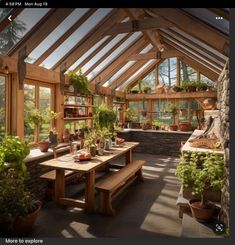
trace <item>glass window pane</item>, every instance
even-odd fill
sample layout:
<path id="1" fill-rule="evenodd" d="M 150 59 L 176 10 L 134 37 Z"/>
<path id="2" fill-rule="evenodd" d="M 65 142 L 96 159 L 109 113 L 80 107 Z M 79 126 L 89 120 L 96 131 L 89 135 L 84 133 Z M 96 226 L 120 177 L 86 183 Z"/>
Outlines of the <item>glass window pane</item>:
<path id="1" fill-rule="evenodd" d="M 189 104 L 189 102 L 185 100 L 180 100 L 179 103 L 179 112 L 178 116 L 179 122 L 186 121 L 188 121 L 189 109 L 188 110 Z"/>
<path id="2" fill-rule="evenodd" d="M 113 9 L 107 8 L 100 8 L 91 16 L 74 32 L 50 55 L 39 65 L 49 69 L 54 65 L 67 53 L 83 38 L 97 25 L 101 22 L 100 21 Z"/>
<path id="3" fill-rule="evenodd" d="M 36 86 L 32 85 L 25 84 L 24 87 L 24 133 L 25 139 L 29 142 L 34 142 L 35 140 L 34 134 L 35 126 L 31 125 L 28 120 L 27 114 L 31 111 L 36 108 L 35 96 L 35 87 Z"/>
<path id="4" fill-rule="evenodd" d="M 152 59 L 150 60 L 146 63 L 137 71 L 130 77 L 128 78 L 126 82 L 125 82 L 120 86 L 116 89 L 118 90 L 122 90 L 126 87 L 127 87 L 129 83 L 135 79 L 142 71 L 144 71 L 145 68 L 152 63 L 156 61 Z"/>
<path id="5" fill-rule="evenodd" d="M 142 91 L 145 87 L 147 87 L 151 88 L 151 92 L 155 92 L 156 86 L 155 71 L 154 69 L 153 71 L 152 71 L 146 76 L 141 80 L 141 87 Z"/>
<path id="6" fill-rule="evenodd" d="M 162 123 L 162 125 L 170 125 L 172 122 L 172 117 L 171 113 L 167 112 L 168 103 L 170 103 L 166 100 L 156 100 L 155 102 L 154 100 L 153 109 L 154 113 L 153 114 L 153 121 L 157 121 Z"/>
<path id="7" fill-rule="evenodd" d="M 0 8 L 0 22 L 4 20 L 3 19 L 14 9 L 10 8 Z"/>
<path id="8" fill-rule="evenodd" d="M 127 35 L 125 32 L 124 34 L 120 34 L 118 35 L 113 39 L 100 51 L 87 63 L 82 67 L 82 71 L 85 72 L 91 67 L 99 60 L 113 47 Z"/>
<path id="9" fill-rule="evenodd" d="M 39 90 L 39 108 L 41 112 L 44 112 L 51 109 L 51 89 L 49 88 L 44 87 L 40 87 Z M 47 122 L 46 122 L 41 125 L 40 126 L 39 136 L 39 140 L 48 138 L 49 130 L 50 130 L 51 122 L 49 121 Z"/>
<path id="10" fill-rule="evenodd" d="M 180 80 L 183 81 L 192 80 L 196 80 L 197 78 L 197 74 L 196 70 L 193 69 L 193 68 L 186 64 L 180 61 Z"/>
<path id="11" fill-rule="evenodd" d="M 160 84 L 164 84 L 168 86 L 171 86 L 176 84 L 177 74 L 177 59 L 175 58 L 169 58 L 162 62 L 158 67 L 158 80 Z"/>
<path id="12" fill-rule="evenodd" d="M 129 105 L 128 107 L 132 109 L 134 113 L 134 116 L 132 121 L 137 122 L 139 122 L 139 102 L 133 101 L 129 101 Z"/>
<path id="13" fill-rule="evenodd" d="M 5 28 L 0 34 L 0 52 L 1 54 L 5 54 L 17 43 L 35 26 L 50 9 L 48 8 L 25 8 L 17 17 L 16 19 L 12 21 L 10 25 Z"/>
<path id="14" fill-rule="evenodd" d="M 119 55 L 125 50 L 129 48 L 131 44 L 139 38 L 142 34 L 141 32 L 137 32 L 132 35 L 123 43 L 116 49 L 104 60 L 96 67 L 95 68 L 89 75 L 88 73 L 88 79 L 92 79 L 106 67 Z"/>
<path id="15" fill-rule="evenodd" d="M 204 82 L 208 85 L 214 87 L 216 83 L 209 79 L 209 78 L 202 74 L 200 74 L 200 80 Z"/>
<path id="16" fill-rule="evenodd" d="M 34 62 L 48 49 L 73 25 L 77 21 L 90 9 L 87 8 L 78 8 L 80 9 L 76 9 L 59 25 L 35 48 L 29 55 L 26 59 L 28 63 L 32 63 Z"/>
<path id="17" fill-rule="evenodd" d="M 0 76 L 0 138 L 3 137 L 6 132 L 6 80 L 4 76 Z"/>
<path id="18" fill-rule="evenodd" d="M 71 66 L 70 66 L 68 70 L 72 70 L 74 69 L 82 62 L 93 52 L 105 42 L 110 36 L 106 36 L 98 42 L 91 48 L 85 53 Z"/>

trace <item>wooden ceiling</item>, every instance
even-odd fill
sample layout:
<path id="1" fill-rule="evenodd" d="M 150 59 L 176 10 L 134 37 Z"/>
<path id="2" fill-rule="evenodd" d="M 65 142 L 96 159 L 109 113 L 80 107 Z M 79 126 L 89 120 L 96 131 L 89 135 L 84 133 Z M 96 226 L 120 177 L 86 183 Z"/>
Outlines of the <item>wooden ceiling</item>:
<path id="1" fill-rule="evenodd" d="M 50 70 L 58 74 L 62 66 L 70 67 L 87 52 L 91 52 L 79 64 L 74 66 L 73 71 L 77 71 L 87 64 L 108 45 L 113 41 L 121 34 L 127 34 L 115 44 L 85 71 L 85 75 L 92 74 L 93 70 L 98 69 L 91 77 L 90 82 L 95 85 L 103 85 L 108 81 L 112 81 L 107 86 L 108 88 L 115 89 L 120 86 L 137 71 L 142 67 L 150 60 L 156 60 L 145 67 L 135 79 L 131 79 L 129 84 L 133 84 L 136 80 L 145 75 L 159 63 L 163 60 L 170 57 L 177 57 L 212 80 L 217 80 L 229 55 L 229 36 L 217 28 L 195 16 L 191 15 L 183 9 L 171 8 L 116 8 L 111 10 L 108 14 L 83 37 L 62 57 L 54 63 Z M 26 47 L 27 56 L 56 28 L 75 10 L 71 8 L 56 9 L 51 9 L 32 29 L 22 40 L 9 51 L 8 56 L 17 59 L 21 49 Z M 90 9 L 67 30 L 47 49 L 35 61 L 32 65 L 37 67 L 44 62 L 61 44 L 66 43 L 67 38 L 70 36 L 99 9 Z M 214 14 L 218 14 L 228 21 L 229 14 L 225 9 L 206 9 Z M 114 79 L 112 77 L 131 61 L 133 62 L 126 71 Z M 134 33 L 142 33 L 130 43 L 124 49 L 123 46 Z M 21 13 L 23 9 L 14 9 L 12 12 L 14 19 Z M 0 31 L 7 27 L 7 22 L 5 17 L 0 24 Z M 93 47 L 105 37 L 105 41 L 94 49 Z M 148 46 L 151 48 L 146 52 L 142 51 Z M 110 57 L 116 50 L 115 57 Z M 161 59 L 157 58 L 160 51 Z M 106 62 L 106 66 L 101 66 Z"/>

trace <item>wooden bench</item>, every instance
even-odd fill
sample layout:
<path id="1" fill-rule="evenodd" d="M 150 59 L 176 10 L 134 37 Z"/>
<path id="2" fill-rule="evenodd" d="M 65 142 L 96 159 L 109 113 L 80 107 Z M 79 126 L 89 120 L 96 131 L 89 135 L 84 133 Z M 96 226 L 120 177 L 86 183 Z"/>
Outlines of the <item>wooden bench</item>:
<path id="1" fill-rule="evenodd" d="M 49 200 L 50 199 L 54 197 L 54 185 L 56 177 L 56 170 L 51 170 L 41 175 L 40 177 L 48 182 L 47 185 L 46 196 Z M 71 144 L 71 142 L 67 143 L 61 143 L 58 145 L 52 148 L 54 156 L 54 158 L 57 158 L 58 154 L 63 154 L 66 150 L 70 152 L 72 151 Z M 82 175 L 77 172 L 68 170 L 65 170 L 65 180 L 66 182 L 78 180 L 81 176 Z"/>
<path id="2" fill-rule="evenodd" d="M 112 206 L 112 201 L 128 186 L 136 179 L 140 180 L 138 181 L 143 181 L 142 170 L 142 166 L 144 165 L 145 161 L 141 160 L 137 160 L 123 167 L 123 168 L 116 172 L 112 174 L 104 180 L 96 185 L 95 187 L 98 192 L 100 192 L 99 212 L 104 214 L 113 215 L 115 214 L 115 211 Z"/>

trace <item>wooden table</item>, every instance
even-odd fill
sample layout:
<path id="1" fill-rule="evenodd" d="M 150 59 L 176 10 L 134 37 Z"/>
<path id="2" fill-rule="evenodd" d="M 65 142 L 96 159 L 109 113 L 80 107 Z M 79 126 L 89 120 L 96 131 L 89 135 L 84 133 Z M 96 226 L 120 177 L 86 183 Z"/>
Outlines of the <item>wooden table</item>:
<path id="1" fill-rule="evenodd" d="M 58 158 L 53 159 L 40 163 L 41 166 L 52 167 L 50 168 L 56 169 L 55 192 L 55 199 L 56 203 L 64 205 L 68 205 L 83 208 L 89 212 L 94 211 L 95 189 L 95 173 L 96 169 L 106 164 L 112 160 L 124 154 L 126 158 L 126 164 L 132 162 L 132 150 L 140 143 L 136 142 L 125 142 L 123 146 L 116 147 L 112 147 L 107 153 L 102 156 L 97 156 L 88 161 L 75 162 L 72 154 L 68 154 Z M 70 198 L 65 198 L 65 179 L 64 174 L 65 170 L 71 170 L 79 172 L 84 174 L 86 179 L 85 184 L 85 202 L 78 200 Z"/>

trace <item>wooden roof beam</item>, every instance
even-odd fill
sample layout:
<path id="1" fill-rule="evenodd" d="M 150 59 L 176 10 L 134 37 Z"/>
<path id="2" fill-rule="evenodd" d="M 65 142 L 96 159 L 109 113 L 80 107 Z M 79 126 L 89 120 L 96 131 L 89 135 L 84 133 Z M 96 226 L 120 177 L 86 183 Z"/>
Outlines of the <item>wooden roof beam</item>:
<path id="1" fill-rule="evenodd" d="M 158 50 L 160 50 L 165 49 L 164 43 L 163 45 L 160 35 L 157 32 L 157 31 L 153 33 L 151 30 L 144 30 L 142 31 L 147 38 L 154 47 Z M 125 9 L 125 10 L 129 17 L 133 20 L 137 20 L 141 18 L 144 14 L 144 13 L 143 9 L 131 8 L 130 8 Z"/>
<path id="2" fill-rule="evenodd" d="M 135 20 L 129 21 L 122 23 L 117 24 L 112 28 L 107 31 L 106 32 L 107 35 L 117 34 L 129 32 L 134 32 L 152 29 L 167 28 L 173 26 L 172 23 L 171 23 L 160 17 L 155 17 L 157 18 L 151 18 L 139 20 Z"/>
<path id="3" fill-rule="evenodd" d="M 87 76 L 92 70 L 93 70 L 101 63 L 110 55 L 121 45 L 133 34 L 129 33 L 116 44 L 100 59 L 92 66 L 83 74 Z"/>
<path id="4" fill-rule="evenodd" d="M 149 64 L 138 76 L 134 78 L 126 85 L 124 89 L 127 87 L 131 87 L 135 86 L 138 82 L 138 80 L 148 75 L 155 67 L 161 60 L 159 59 L 157 60 L 153 63 Z"/>
<path id="5" fill-rule="evenodd" d="M 97 83 L 97 79 L 98 81 L 99 79 L 98 83 L 101 85 L 103 84 L 115 74 L 126 62 L 127 58 L 131 55 L 136 52 L 140 52 L 147 44 L 147 41 L 142 37 L 140 38 L 128 48 L 121 53 L 119 57 L 118 57 L 106 68 L 99 74 L 92 79 L 91 82 L 93 83 Z"/>
<path id="6" fill-rule="evenodd" d="M 77 72 L 91 59 L 106 46 L 109 42 L 113 40 L 114 36 L 113 35 L 109 37 L 108 36 L 107 40 L 106 40 L 97 48 L 86 58 L 78 65 L 73 69 L 73 72 Z"/>
<path id="7" fill-rule="evenodd" d="M 57 9 L 53 9 L 48 12 L 37 25 L 33 27 L 31 31 L 27 34 L 25 38 L 17 44 L 10 54 L 10 56 L 17 58 L 19 50 L 23 47 L 26 46 L 26 54 L 30 54 L 34 48 L 35 49 L 55 28 L 75 9 L 71 8 L 59 8 Z"/>
<path id="8" fill-rule="evenodd" d="M 1 21 L 0 26 L 0 32 L 1 32 L 12 22 L 8 20 L 9 16 L 11 16 L 11 20 L 13 21 L 23 10 L 25 8 L 16 8 L 14 9 L 8 13 L 6 17 Z"/>
<path id="9" fill-rule="evenodd" d="M 34 63 L 36 65 L 40 65 L 50 54 L 66 40 L 70 35 L 80 27 L 83 23 L 84 22 L 98 9 L 96 8 L 92 8 L 94 9 L 91 9 L 87 12 L 71 27 L 48 49 L 46 50 L 45 51 Z"/>
<path id="10" fill-rule="evenodd" d="M 148 52 L 150 53 L 140 54 L 135 54 L 131 55 L 128 59 L 129 61 L 134 60 L 138 61 L 141 60 L 158 59 L 157 56 L 158 58 L 158 52 Z M 178 53 L 174 50 L 167 50 L 163 52 L 160 52 L 161 58 L 164 59 L 170 57 L 174 57 L 178 55 Z"/>
<path id="11" fill-rule="evenodd" d="M 76 60 L 80 57 L 86 52 L 100 40 L 105 36 L 104 34 L 106 30 L 110 28 L 116 23 L 121 21 L 125 17 L 125 13 L 122 11 L 115 9 L 113 9 L 101 22 L 100 24 L 93 29 L 80 41 L 61 59 L 51 68 L 54 70 L 59 71 L 59 68 L 62 63 L 66 63 L 68 68 L 69 67 L 76 62 Z"/>
<path id="12" fill-rule="evenodd" d="M 212 12 L 217 15 L 217 16 L 222 17 L 227 20 L 231 19 L 230 18 L 230 16 L 229 12 L 226 11 L 220 8 L 208 8 L 208 10 Z"/>
<path id="13" fill-rule="evenodd" d="M 180 29 L 198 39 L 217 50 L 227 56 L 229 55 L 229 37 L 224 34 L 223 34 L 210 26 L 209 26 L 190 15 L 179 9 L 173 8 L 147 8 L 149 9 L 145 9 L 148 13 L 152 14 L 153 17 L 160 16 L 166 19 L 171 22 Z"/>
<path id="14" fill-rule="evenodd" d="M 136 63 L 133 65 L 124 73 L 118 78 L 110 85 L 108 87 L 112 89 L 116 89 L 117 88 L 121 85 L 130 77 L 136 72 L 145 64 L 146 64 L 146 61 L 141 61 L 137 63 Z"/>
<path id="15" fill-rule="evenodd" d="M 212 66 L 207 63 L 203 60 L 199 58 L 187 51 L 182 48 L 169 40 L 166 39 L 165 42 L 169 44 L 177 50 L 179 51 L 189 58 L 196 61 L 197 62 L 201 64 L 209 69 L 214 72 L 218 74 L 220 74 L 222 70 L 223 69 L 219 70 L 219 69 Z"/>

